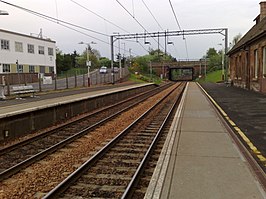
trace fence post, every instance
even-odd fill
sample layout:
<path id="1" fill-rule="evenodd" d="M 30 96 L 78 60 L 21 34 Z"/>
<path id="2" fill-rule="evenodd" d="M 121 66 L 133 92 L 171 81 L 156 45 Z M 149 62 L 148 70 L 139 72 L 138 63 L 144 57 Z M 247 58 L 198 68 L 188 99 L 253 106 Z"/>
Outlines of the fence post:
<path id="1" fill-rule="evenodd" d="M 7 91 L 7 95 L 10 96 L 10 74 L 7 74 L 6 77 Z"/>
<path id="2" fill-rule="evenodd" d="M 68 76 L 66 72 L 66 89 L 68 89 L 69 88 L 68 83 Z"/>
<path id="3" fill-rule="evenodd" d="M 77 72 L 75 70 L 75 77 L 74 75 L 75 79 L 75 88 L 77 88 Z"/>
<path id="4" fill-rule="evenodd" d="M 83 74 L 83 87 L 85 87 L 85 74 Z"/>
<path id="5" fill-rule="evenodd" d="M 55 90 L 57 90 L 57 78 L 56 74 L 54 78 L 55 80 Z"/>
<path id="6" fill-rule="evenodd" d="M 23 73 L 24 80 L 24 84 L 26 87 L 27 84 L 26 75 L 27 74 Z"/>
<path id="7" fill-rule="evenodd" d="M 42 92 L 41 81 L 41 76 L 40 73 L 38 77 L 39 81 L 39 92 Z"/>

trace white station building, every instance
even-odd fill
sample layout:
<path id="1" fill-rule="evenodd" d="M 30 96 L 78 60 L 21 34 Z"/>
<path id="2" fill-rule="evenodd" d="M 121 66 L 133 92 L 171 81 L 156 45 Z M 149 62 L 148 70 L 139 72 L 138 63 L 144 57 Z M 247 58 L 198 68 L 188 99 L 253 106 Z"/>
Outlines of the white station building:
<path id="1" fill-rule="evenodd" d="M 0 30 L 0 39 L 1 43 L 0 52 L 0 74 L 11 73 L 40 73 L 38 74 L 52 73 L 56 74 L 56 42 L 51 40 L 22 34 L 1 29 Z"/>

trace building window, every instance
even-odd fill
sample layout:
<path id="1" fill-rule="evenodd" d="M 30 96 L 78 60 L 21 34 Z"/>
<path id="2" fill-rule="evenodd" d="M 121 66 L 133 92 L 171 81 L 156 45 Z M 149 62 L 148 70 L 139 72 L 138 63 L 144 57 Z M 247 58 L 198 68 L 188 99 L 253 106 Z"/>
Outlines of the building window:
<path id="1" fill-rule="evenodd" d="M 266 47 L 264 47 L 263 50 L 263 77 L 266 78 Z"/>
<path id="2" fill-rule="evenodd" d="M 49 73 L 54 73 L 54 67 L 49 67 Z"/>
<path id="3" fill-rule="evenodd" d="M 30 44 L 28 44 L 28 53 L 30 53 L 34 54 L 34 45 Z"/>
<path id="4" fill-rule="evenodd" d="M 44 54 L 44 46 L 38 46 L 38 50 L 39 54 L 45 55 Z"/>
<path id="5" fill-rule="evenodd" d="M 256 78 L 257 80 L 258 76 L 258 67 L 259 69 L 258 64 L 259 64 L 258 61 L 258 52 L 257 48 L 254 52 L 254 78 Z"/>
<path id="6" fill-rule="evenodd" d="M 53 48 L 48 48 L 48 55 L 54 56 L 52 55 L 54 55 L 53 50 Z"/>
<path id="7" fill-rule="evenodd" d="M 10 72 L 10 64 L 3 64 L 3 72 Z"/>
<path id="8" fill-rule="evenodd" d="M 33 65 L 29 65 L 29 73 L 35 73 L 35 66 Z"/>
<path id="9" fill-rule="evenodd" d="M 23 73 L 23 65 L 17 65 L 17 73 Z"/>
<path id="10" fill-rule="evenodd" d="M 23 52 L 23 43 L 21 42 L 15 42 L 15 51 L 18 52 Z"/>
<path id="11" fill-rule="evenodd" d="M 44 75 L 45 71 L 45 66 L 40 66 L 40 73 L 43 73 Z"/>
<path id="12" fill-rule="evenodd" d="M 5 50 L 9 50 L 10 49 L 9 46 L 9 40 L 1 40 L 1 49 Z"/>

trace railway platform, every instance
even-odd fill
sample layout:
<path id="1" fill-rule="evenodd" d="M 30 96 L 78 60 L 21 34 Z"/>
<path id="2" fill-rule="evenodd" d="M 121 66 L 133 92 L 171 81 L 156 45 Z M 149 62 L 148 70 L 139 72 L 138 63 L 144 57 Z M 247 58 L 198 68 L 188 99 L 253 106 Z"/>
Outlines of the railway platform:
<path id="1" fill-rule="evenodd" d="M 213 106 L 203 93 L 200 88 L 196 83 L 189 83 L 184 96 L 181 102 L 184 107 L 178 110 L 175 116 L 175 120 L 172 125 L 161 155 L 145 196 L 146 199 L 151 198 L 169 198 L 174 199 L 178 198 L 187 199 L 248 199 L 252 198 L 261 199 L 266 198 L 266 195 L 263 186 L 259 182 L 249 164 L 246 160 L 229 134 L 227 129 L 221 120 Z"/>
<path id="2" fill-rule="evenodd" d="M 32 98 L 34 99 L 27 98 L 20 100 L 21 99 L 16 100 L 12 100 L 5 102 L 1 103 L 0 108 L 0 118 L 8 116 L 22 113 L 27 112 L 31 112 L 35 110 L 43 109 L 48 108 L 53 106 L 57 106 L 62 104 L 66 104 L 82 100 L 83 99 L 95 98 L 96 97 L 110 94 L 111 93 L 124 91 L 130 89 L 136 88 L 144 86 L 149 84 L 134 84 L 130 85 L 126 85 L 118 87 L 107 87 L 99 88 L 88 90 L 89 89 L 69 92 L 59 92 L 52 94 L 37 96 L 37 98 Z"/>
<path id="3" fill-rule="evenodd" d="M 20 100 L 12 100 L 0 101 L 0 133 L 0 141 L 20 137 L 39 130 L 49 126 L 63 122 L 80 114 L 86 113 L 112 104 L 119 101 L 135 95 L 138 93 L 149 90 L 152 87 L 157 87 L 151 83 L 145 84 L 129 84 L 113 85 L 101 87 L 60 92 L 50 93 L 46 95 L 40 95 L 35 98 L 28 98 Z"/>

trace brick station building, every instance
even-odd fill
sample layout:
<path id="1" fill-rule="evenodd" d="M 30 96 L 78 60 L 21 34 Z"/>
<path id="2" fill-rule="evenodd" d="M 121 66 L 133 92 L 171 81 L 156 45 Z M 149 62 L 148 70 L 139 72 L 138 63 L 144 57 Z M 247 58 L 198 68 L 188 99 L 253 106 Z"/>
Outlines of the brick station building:
<path id="1" fill-rule="evenodd" d="M 256 91 L 266 93 L 266 1 L 260 2 L 260 13 L 254 20 L 256 23 L 241 39 L 228 53 L 230 66 L 230 77 L 233 85 L 247 89 Z"/>

